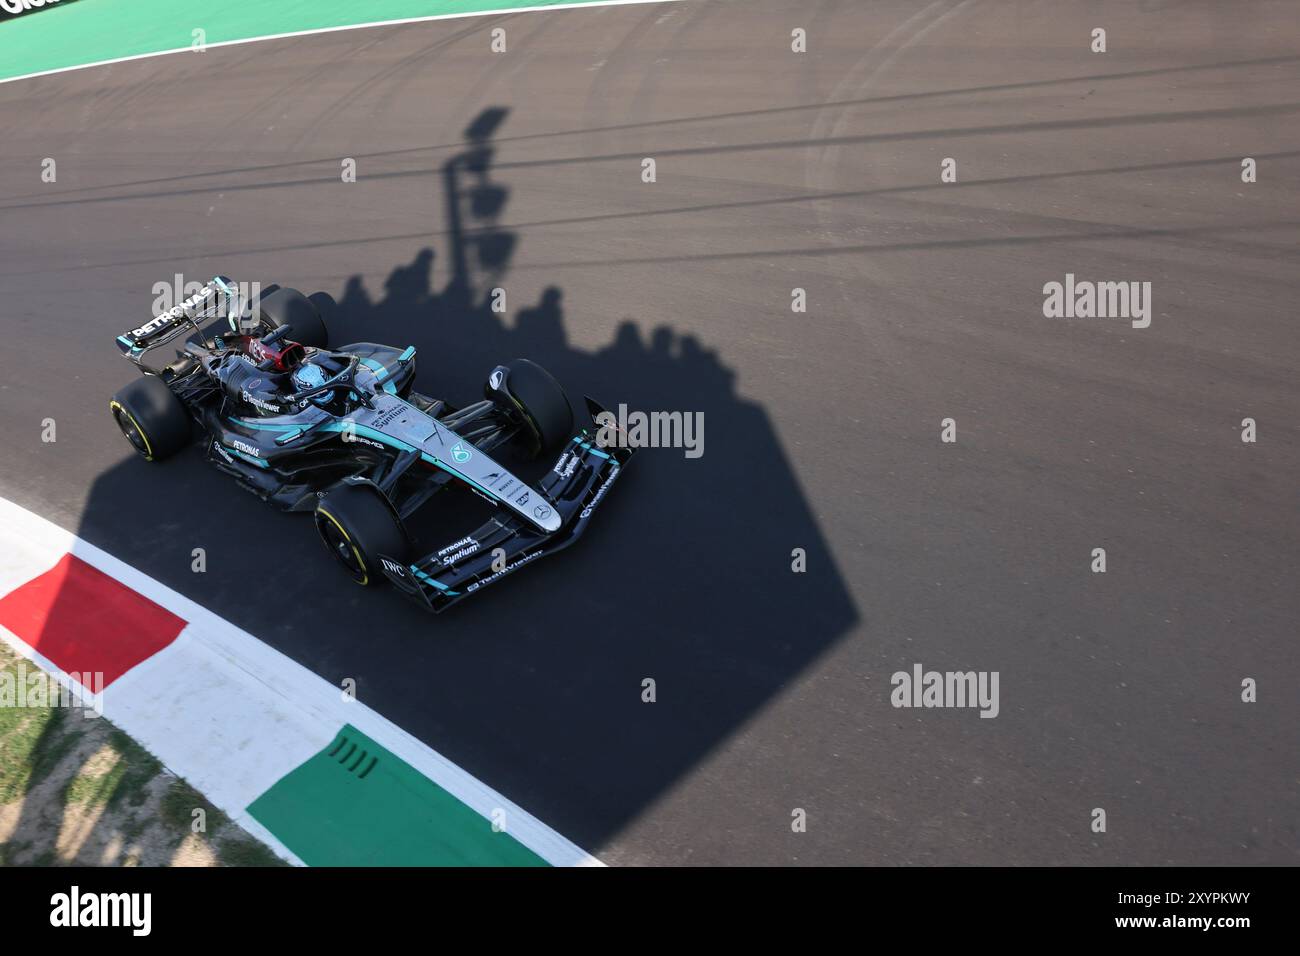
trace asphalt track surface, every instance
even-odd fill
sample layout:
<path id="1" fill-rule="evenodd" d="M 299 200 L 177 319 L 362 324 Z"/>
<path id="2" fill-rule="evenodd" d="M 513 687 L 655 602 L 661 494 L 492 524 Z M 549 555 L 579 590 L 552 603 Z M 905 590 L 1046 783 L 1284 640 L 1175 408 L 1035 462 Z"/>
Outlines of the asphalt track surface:
<path id="1" fill-rule="evenodd" d="M 122 64 L 0 86 L 0 308 L 3 318 L 0 490 L 224 615 L 334 682 L 353 677 L 367 702 L 609 863 L 1298 863 L 1297 438 L 1300 37 L 1291 3 L 704 2 L 545 12 L 337 33 Z M 107 398 L 132 375 L 111 341 L 150 311 L 153 284 L 178 273 L 283 283 L 337 298 L 333 337 L 417 345 L 422 390 L 465 400 L 499 359 L 528 355 L 604 403 L 705 412 L 705 456 L 646 450 L 611 494 L 588 538 L 441 616 L 343 583 L 305 517 L 274 514 L 191 455 L 153 468 L 131 457 L 107 416 Z M 1153 324 L 1044 318 L 1042 285 L 1065 277 L 1153 282 Z M 1000 672 L 1000 714 L 892 708 L 890 674 L 912 667 Z M 488 30 L 506 27 L 510 52 L 489 54 Z M 792 28 L 808 29 L 810 52 L 788 53 Z M 1093 26 L 1108 29 L 1109 53 L 1088 51 Z M 958 183 L 939 183 L 942 158 L 958 159 Z M 494 286 L 508 291 L 505 317 L 486 307 Z M 208 573 L 190 572 L 191 548 L 207 548 Z M 1093 547 L 1107 548 L 1108 573 L 1089 572 Z M 58 183 L 40 182 L 41 158 L 57 159 Z M 341 183 L 341 158 L 357 159 L 358 183 Z M 1257 158 L 1259 182 L 1240 182 L 1244 156 Z M 641 183 L 641 158 L 656 158 L 658 182 Z M 807 289 L 808 313 L 791 313 L 792 288 Z M 791 573 L 791 549 L 807 549 L 808 572 Z M 1258 680 L 1259 702 L 1239 701 L 1245 677 Z M 1258 443 L 1239 440 L 1245 416 L 1258 421 Z M 43 418 L 57 420 L 57 443 L 39 441 Z M 943 418 L 957 421 L 957 443 L 939 441 Z M 1095 807 L 1108 811 L 1107 833 L 1090 832 Z M 808 832 L 791 832 L 793 809 L 807 810 Z M 657 681 L 657 703 L 641 702 L 644 677 Z"/>

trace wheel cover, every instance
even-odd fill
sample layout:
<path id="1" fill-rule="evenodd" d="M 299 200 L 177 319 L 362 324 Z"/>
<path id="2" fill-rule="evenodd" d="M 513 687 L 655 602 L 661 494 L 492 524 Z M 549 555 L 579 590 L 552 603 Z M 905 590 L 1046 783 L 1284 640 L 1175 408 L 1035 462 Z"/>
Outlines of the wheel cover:
<path id="1" fill-rule="evenodd" d="M 152 452 L 147 439 L 132 416 L 119 406 L 114 405 L 112 410 L 116 423 L 123 434 L 138 453 L 148 460 L 152 460 Z"/>
<path id="2" fill-rule="evenodd" d="M 328 548 L 338 561 L 343 564 L 356 582 L 363 584 L 368 583 L 368 571 L 356 547 L 334 518 L 326 513 L 317 512 L 315 516 L 317 529 Z"/>

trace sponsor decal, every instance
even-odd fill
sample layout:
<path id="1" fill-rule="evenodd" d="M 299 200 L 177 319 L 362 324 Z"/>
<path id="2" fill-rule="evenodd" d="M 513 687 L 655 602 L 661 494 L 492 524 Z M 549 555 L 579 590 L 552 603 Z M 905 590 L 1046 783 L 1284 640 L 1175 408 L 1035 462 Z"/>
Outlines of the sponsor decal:
<path id="1" fill-rule="evenodd" d="M 355 423 L 350 419 L 345 419 L 343 428 L 340 434 L 341 441 L 345 443 L 361 443 L 381 450 L 385 447 L 382 443 L 362 436 L 356 433 L 355 428 Z"/>
<path id="2" fill-rule="evenodd" d="M 142 326 L 136 329 L 131 331 L 130 335 L 138 341 L 145 338 L 174 321 L 176 317 L 168 313 L 164 313 Z"/>
<path id="3" fill-rule="evenodd" d="M 242 400 L 253 406 L 272 413 L 279 414 L 283 412 L 282 406 L 267 401 L 251 393 L 248 389 L 244 389 L 241 393 Z M 258 384 L 257 382 L 249 382 L 250 386 Z"/>
<path id="4" fill-rule="evenodd" d="M 492 488 L 503 497 L 508 496 L 517 483 L 516 479 L 507 473 L 497 472 L 493 472 L 483 478 L 481 483 L 486 486 Z"/>
<path id="5" fill-rule="evenodd" d="M 144 339 L 163 328 L 174 323 L 183 317 L 190 314 L 208 299 L 215 295 L 215 289 L 209 285 L 200 290 L 193 295 L 176 306 L 162 313 L 146 324 L 132 331 L 130 335 L 137 340 Z"/>
<path id="6" fill-rule="evenodd" d="M 152 290 L 155 296 L 151 312 L 155 315 L 169 310 L 176 305 L 195 304 L 194 290 L 212 289 L 212 296 L 202 296 L 204 318 L 226 318 L 232 333 L 253 333 L 261 326 L 256 314 L 261 295 L 260 282 L 235 282 L 226 277 L 216 276 L 205 282 L 186 281 L 183 273 L 175 273 L 172 282 L 161 281 L 154 283 Z"/>
<path id="7" fill-rule="evenodd" d="M 381 562 L 384 569 L 391 572 L 399 577 L 406 578 L 406 569 L 399 563 L 386 558 L 382 558 Z"/>
<path id="8" fill-rule="evenodd" d="M 233 448 L 246 454 L 259 458 L 261 457 L 261 451 L 255 446 L 240 440 L 236 439 L 231 442 Z"/>
<path id="9" fill-rule="evenodd" d="M 501 571 L 496 572 L 481 580 L 473 583 L 467 587 L 466 592 L 469 593 L 489 584 L 544 553 L 539 550 L 530 553 L 507 565 Z"/>
<path id="10" fill-rule="evenodd" d="M 540 505 L 534 508 L 534 514 L 537 519 L 542 520 L 549 518 L 552 512 L 550 507 Z"/>
<path id="11" fill-rule="evenodd" d="M 498 500 L 484 493 L 471 484 L 468 489 L 474 494 L 486 501 L 495 506 L 498 505 Z"/>
<path id="12" fill-rule="evenodd" d="M 504 375 L 501 369 L 497 368 L 491 374 L 489 380 L 490 387 L 494 390 L 499 390 L 501 387 L 504 380 Z"/>
<path id="13" fill-rule="evenodd" d="M 599 502 L 618 475 L 620 470 L 618 466 L 615 466 L 606 480 L 597 491 L 589 505 L 580 512 L 580 518 L 587 518 L 592 512 L 597 503 Z"/>
<path id="14" fill-rule="evenodd" d="M 451 565 L 458 561 L 475 553 L 480 549 L 476 545 L 472 546 L 468 546 L 441 558 L 444 565 Z"/>
<path id="15" fill-rule="evenodd" d="M 463 464 L 469 461 L 473 456 L 473 452 L 469 449 L 464 447 L 463 443 L 459 442 L 451 448 L 451 454 L 454 461 L 459 464 Z"/>
<path id="16" fill-rule="evenodd" d="M 448 545 L 437 552 L 436 557 L 448 564 L 468 553 L 472 553 L 480 548 L 479 542 L 473 536 L 467 536 Z"/>
<path id="17" fill-rule="evenodd" d="M 373 418 L 372 427 L 381 428 L 387 425 L 404 414 L 406 409 L 400 405 L 380 413 Z"/>
<path id="18" fill-rule="evenodd" d="M 234 459 L 219 442 L 214 441 L 213 444 L 214 449 L 228 462 L 232 464 L 234 463 Z"/>
<path id="19" fill-rule="evenodd" d="M 561 456 L 554 467 L 553 472 L 562 478 L 567 478 L 572 475 L 580 463 L 579 457 L 566 451 Z"/>

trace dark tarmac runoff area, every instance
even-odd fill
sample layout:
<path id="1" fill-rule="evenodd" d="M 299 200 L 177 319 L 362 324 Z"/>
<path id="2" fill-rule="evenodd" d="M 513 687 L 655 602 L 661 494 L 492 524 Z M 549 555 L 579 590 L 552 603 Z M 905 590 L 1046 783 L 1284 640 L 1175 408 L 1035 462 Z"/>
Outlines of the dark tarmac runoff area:
<path id="1" fill-rule="evenodd" d="M 352 677 L 362 700 L 604 861 L 615 864 L 1300 864 L 1300 684 L 1297 487 L 1300 470 L 1300 25 L 1294 3 L 700 1 L 507 14 L 304 36 L 116 64 L 0 85 L 0 407 L 0 491 L 224 616 L 333 683 Z M 437 617 L 396 595 L 349 585 L 304 516 L 274 513 L 191 453 L 154 466 L 133 457 L 108 414 L 108 398 L 134 375 L 112 340 L 149 319 L 156 283 L 218 275 L 331 295 L 331 340 L 417 347 L 420 391 L 461 402 L 477 399 L 494 364 L 526 356 L 608 407 L 703 416 L 702 455 L 661 447 L 638 453 L 581 541 Z M 910 687 L 916 670 L 980 674 L 991 706 L 951 706 L 950 688 Z M 508 53 L 488 50 L 493 27 L 508 31 Z M 207 549 L 207 573 L 191 572 L 192 548 Z M 57 182 L 41 182 L 45 157 L 57 159 Z M 39 440 L 45 418 L 57 421 L 57 442 Z"/>

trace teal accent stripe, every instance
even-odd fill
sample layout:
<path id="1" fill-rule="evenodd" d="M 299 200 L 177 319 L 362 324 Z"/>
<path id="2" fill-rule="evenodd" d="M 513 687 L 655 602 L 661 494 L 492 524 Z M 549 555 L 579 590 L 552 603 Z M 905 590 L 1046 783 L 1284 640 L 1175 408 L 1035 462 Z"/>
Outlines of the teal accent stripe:
<path id="1" fill-rule="evenodd" d="M 390 376 L 388 368 L 381 363 L 374 359 L 368 358 L 362 358 L 360 362 L 373 370 L 376 374 L 377 379 L 381 381 L 383 389 L 390 394 L 396 395 L 397 391 L 396 386 L 386 378 Z"/>
<path id="2" fill-rule="evenodd" d="M 270 423 L 257 422 L 233 417 L 232 423 L 257 430 L 288 432 L 300 428 L 306 433 L 316 432 L 325 433 L 343 433 L 346 429 L 346 423 L 332 422 L 314 427 L 308 427 L 302 424 Z M 413 446 L 390 437 L 370 427 L 357 423 L 352 423 L 355 434 L 374 439 L 395 448 L 408 451 L 415 450 Z"/>
<path id="3" fill-rule="evenodd" d="M 354 433 L 374 439 L 397 449 L 405 451 L 414 451 L 415 447 L 386 435 L 370 427 L 352 422 Z M 317 430 L 328 433 L 343 433 L 346 429 L 346 424 L 334 422 L 321 426 Z"/>
<path id="4" fill-rule="evenodd" d="M 451 589 L 446 585 L 436 580 L 414 565 L 409 567 L 421 580 L 435 587 L 444 591 L 450 595 L 454 596 L 460 593 Z"/>
<path id="5" fill-rule="evenodd" d="M 237 418 L 232 418 L 230 422 L 246 427 L 258 430 L 283 431 L 288 431 L 298 428 L 305 427 L 300 424 L 268 423 L 263 423 Z"/>
<path id="6" fill-rule="evenodd" d="M 581 440 L 579 436 L 574 436 L 573 442 L 579 444 L 581 449 L 588 451 L 597 456 L 607 460 L 611 459 L 610 455 L 594 447 L 593 445 Z"/>
<path id="7" fill-rule="evenodd" d="M 421 458 L 479 490 L 494 500 L 501 501 L 500 496 L 426 452 L 421 452 Z M 408 451 L 416 450 L 414 446 L 402 442 L 364 425 L 353 423 L 356 434 L 371 438 L 398 449 Z M 284 431 L 304 426 L 298 425 L 272 424 L 251 422 L 243 419 L 232 419 L 233 422 L 256 429 Z M 338 433 L 344 431 L 345 427 L 344 423 L 332 422 L 306 431 L 316 431 L 328 433 Z"/>

